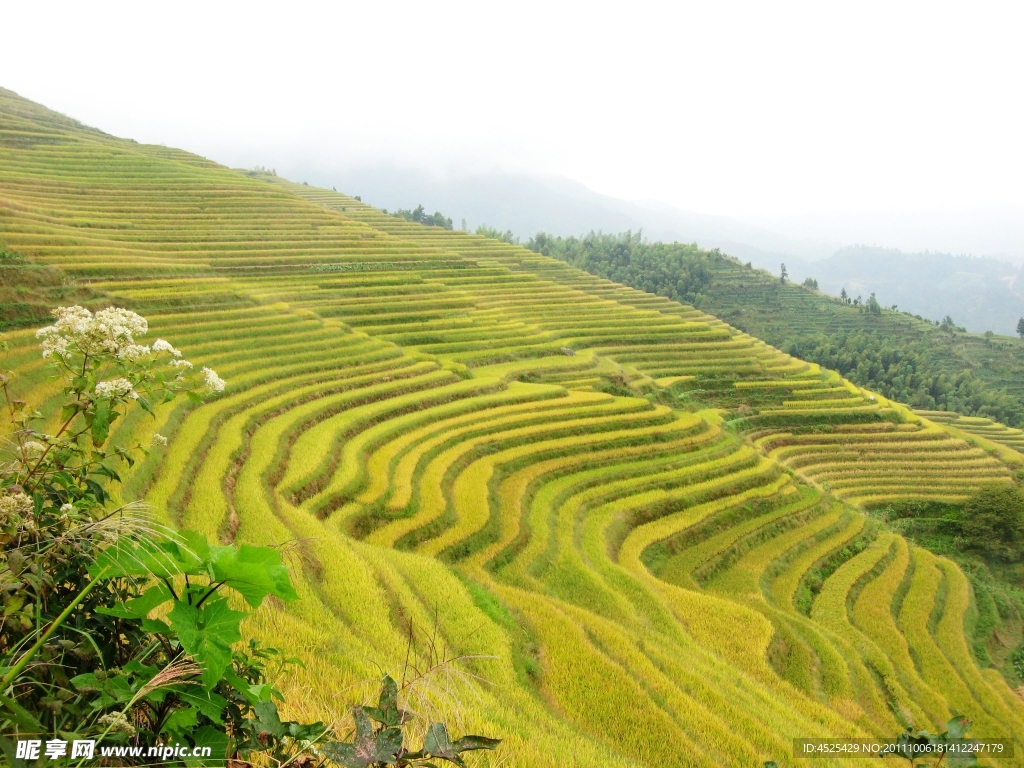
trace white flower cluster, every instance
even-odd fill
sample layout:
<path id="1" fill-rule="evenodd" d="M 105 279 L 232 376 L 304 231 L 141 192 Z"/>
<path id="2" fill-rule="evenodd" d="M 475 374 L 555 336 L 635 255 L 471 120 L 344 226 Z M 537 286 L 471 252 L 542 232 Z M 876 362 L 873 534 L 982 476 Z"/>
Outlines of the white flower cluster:
<path id="1" fill-rule="evenodd" d="M 130 362 L 135 362 L 142 358 L 152 354 L 150 349 L 147 345 L 127 344 L 120 349 L 116 354 L 117 358 Z"/>
<path id="2" fill-rule="evenodd" d="M 58 307 L 51 312 L 57 320 L 53 325 L 42 328 L 35 334 L 41 341 L 42 354 L 44 358 L 56 355 L 62 356 L 70 352 L 72 343 L 80 353 L 88 355 L 112 354 L 127 360 L 134 360 L 149 353 L 149 348 L 135 343 L 134 336 L 144 334 L 149 330 L 145 318 L 129 310 L 112 307 L 93 313 L 78 305 L 70 307 Z"/>
<path id="3" fill-rule="evenodd" d="M 34 508 L 34 504 L 32 498 L 23 493 L 17 493 L 0 495 L 0 522 L 6 522 L 13 517 L 19 518 L 32 512 Z"/>
<path id="4" fill-rule="evenodd" d="M 191 362 L 182 359 L 182 353 L 166 340 L 158 339 L 150 346 L 136 343 L 135 337 L 148 331 L 147 320 L 130 310 L 112 307 L 94 313 L 80 306 L 58 307 L 52 312 L 57 322 L 37 331 L 43 358 L 55 356 L 63 358 L 70 353 L 78 353 L 90 356 L 111 355 L 124 362 L 133 363 L 152 356 L 167 355 L 159 360 L 177 370 L 176 381 L 180 383 L 193 366 Z M 124 397 L 135 399 L 139 397 L 131 383 L 124 377 L 96 384 L 95 390 L 96 396 L 113 398 Z M 201 371 L 204 385 L 210 392 L 223 392 L 226 383 L 211 369 L 203 367 Z"/>
<path id="5" fill-rule="evenodd" d="M 152 351 L 155 353 L 164 352 L 168 352 L 176 358 L 180 358 L 182 353 L 171 345 L 170 343 L 163 339 L 157 339 L 152 345 Z"/>
<path id="6" fill-rule="evenodd" d="M 154 433 L 152 440 L 152 444 L 157 445 L 166 446 L 168 443 L 168 438 L 158 433 Z"/>
<path id="7" fill-rule="evenodd" d="M 67 515 L 74 511 L 74 506 L 70 503 L 63 503 L 60 508 L 60 513 L 63 515 Z"/>
<path id="8" fill-rule="evenodd" d="M 114 398 L 125 397 L 133 399 L 138 399 L 138 395 L 135 391 L 131 382 L 123 377 L 119 377 L 108 381 L 96 383 L 95 394 L 100 397 Z"/>
<path id="9" fill-rule="evenodd" d="M 204 383 L 212 392 L 220 392 L 224 390 L 227 383 L 222 379 L 211 369 L 207 367 L 204 367 L 200 370 L 204 377 Z"/>

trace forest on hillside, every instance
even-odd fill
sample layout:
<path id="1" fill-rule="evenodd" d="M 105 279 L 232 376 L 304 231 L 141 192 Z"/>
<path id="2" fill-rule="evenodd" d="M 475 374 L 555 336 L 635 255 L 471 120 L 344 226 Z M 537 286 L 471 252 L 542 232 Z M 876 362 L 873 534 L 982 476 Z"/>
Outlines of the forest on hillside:
<path id="1" fill-rule="evenodd" d="M 601 277 L 700 308 L 794 356 L 815 362 L 891 399 L 918 408 L 955 411 L 965 415 L 987 416 L 1012 426 L 1024 425 L 1024 343 L 1013 338 L 965 333 L 952 319 L 940 324 L 883 306 L 872 298 L 831 297 L 807 285 L 798 285 L 713 250 L 709 251 L 692 244 L 645 243 L 640 233 L 606 234 L 594 231 L 583 237 L 560 237 L 539 233 L 525 244 L 533 251 L 559 259 Z"/>

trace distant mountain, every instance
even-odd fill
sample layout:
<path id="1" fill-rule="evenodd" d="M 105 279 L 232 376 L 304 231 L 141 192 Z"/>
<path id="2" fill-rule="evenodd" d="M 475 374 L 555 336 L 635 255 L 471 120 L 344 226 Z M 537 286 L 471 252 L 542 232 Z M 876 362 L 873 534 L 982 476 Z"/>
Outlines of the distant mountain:
<path id="1" fill-rule="evenodd" d="M 810 213 L 802 215 L 754 219 L 750 223 L 797 240 L 826 240 L 847 245 L 858 243 L 895 248 L 907 253 L 933 252 L 963 254 L 972 254 L 1020 265 L 1024 262 L 1024 209 L 990 207 L 972 210 L 939 211 L 935 210 L 879 212 Z"/>
<path id="2" fill-rule="evenodd" d="M 763 227 L 733 218 L 688 212 L 657 201 L 629 201 L 594 192 L 581 183 L 559 176 L 520 175 L 500 172 L 439 176 L 420 170 L 379 165 L 337 169 L 308 162 L 288 170 L 288 175 L 317 185 L 348 190 L 375 206 L 392 210 L 423 205 L 428 212 L 440 211 L 459 227 L 464 222 L 471 231 L 483 223 L 502 231 L 510 230 L 524 240 L 539 232 L 565 236 L 584 234 L 592 230 L 610 233 L 642 231 L 646 240 L 691 243 L 726 253 L 777 275 L 783 262 L 796 282 L 814 276 L 822 290 L 837 295 L 844 287 L 855 296 L 876 293 L 879 301 L 937 321 L 948 315 L 969 331 L 1014 334 L 1018 319 L 1024 315 L 1024 280 L 1017 281 L 1018 267 L 1005 260 L 929 253 L 908 253 L 876 247 L 848 247 L 857 231 L 898 234 L 894 224 L 849 216 L 778 220 Z M 922 238 L 930 219 L 920 217 L 914 220 Z M 1003 222 L 1007 234 L 999 243 L 1012 241 L 1012 224 Z M 809 233 L 806 238 L 783 235 L 782 231 Z"/>
<path id="3" fill-rule="evenodd" d="M 437 210 L 452 218 L 457 228 L 464 218 L 470 231 L 482 223 L 525 239 L 541 231 L 566 236 L 597 230 L 607 232 L 642 231 L 649 240 L 696 242 L 706 248 L 718 248 L 755 265 L 777 271 L 782 261 L 825 259 L 845 243 L 792 239 L 766 228 L 745 223 L 733 218 L 688 212 L 656 201 L 628 201 L 595 192 L 580 183 L 563 177 L 498 173 L 438 176 L 422 171 L 391 166 L 367 166 L 336 170 L 312 167 L 289 170 L 287 174 L 319 185 L 352 191 L 370 204 L 391 210 L 423 205 L 427 211 Z"/>
<path id="4" fill-rule="evenodd" d="M 843 249 L 827 259 L 813 263 L 794 262 L 790 269 L 791 276 L 798 281 L 813 275 L 822 291 L 837 295 L 844 289 L 854 298 L 859 295 L 866 299 L 873 291 L 882 306 L 898 305 L 899 309 L 934 320 L 940 320 L 948 314 L 959 324 L 974 332 L 992 331 L 1014 336 L 1018 321 L 1024 314 L 1024 281 L 1018 266 L 997 259 L 930 253 L 904 253 L 898 250 L 856 246 Z"/>

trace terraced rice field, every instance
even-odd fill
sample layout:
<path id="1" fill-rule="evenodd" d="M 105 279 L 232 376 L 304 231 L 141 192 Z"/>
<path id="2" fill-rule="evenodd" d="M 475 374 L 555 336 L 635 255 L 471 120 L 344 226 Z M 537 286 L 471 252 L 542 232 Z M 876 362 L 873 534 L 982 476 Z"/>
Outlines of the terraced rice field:
<path id="1" fill-rule="evenodd" d="M 292 546 L 298 604 L 261 609 L 249 629 L 307 661 L 284 685 L 291 715 L 341 722 L 350 703 L 368 693 L 380 671 L 402 664 L 409 622 L 438 631 L 477 677 L 453 680 L 453 695 L 433 702 L 468 729 L 507 739 L 490 764 L 532 766 L 789 765 L 792 737 L 893 735 L 908 724 L 935 729 L 955 710 L 976 718 L 978 735 L 1013 738 L 1024 755 L 1024 705 L 1001 677 L 978 668 L 963 634 L 973 595 L 957 568 L 885 531 L 862 510 L 898 498 L 962 499 L 984 483 L 1011 480 L 1007 462 L 928 420 L 764 344 L 692 308 L 604 281 L 519 247 L 397 220 L 341 194 L 223 168 L 188 153 L 113 139 L 0 91 L 0 242 L 37 262 L 53 265 L 150 318 L 152 337 L 163 336 L 229 381 L 226 393 L 207 404 L 165 407 L 155 419 L 128 420 L 117 435 L 148 443 L 154 431 L 172 438 L 129 476 L 122 495 L 145 498 L 169 520 L 219 539 Z M 8 334 L 20 387 L 44 409 L 51 394 L 30 331 Z"/>
<path id="2" fill-rule="evenodd" d="M 983 417 L 969 417 L 947 411 L 927 411 L 917 410 L 916 413 L 937 423 L 952 428 L 973 437 L 993 442 L 1006 447 L 1024 456 L 1024 430 L 1017 429 Z"/>

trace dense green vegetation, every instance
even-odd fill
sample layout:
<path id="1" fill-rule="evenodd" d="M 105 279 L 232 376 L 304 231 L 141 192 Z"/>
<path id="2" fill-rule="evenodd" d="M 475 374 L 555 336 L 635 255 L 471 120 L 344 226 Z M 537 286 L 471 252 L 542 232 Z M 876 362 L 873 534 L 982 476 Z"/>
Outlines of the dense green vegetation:
<path id="1" fill-rule="evenodd" d="M 402 218 L 408 221 L 421 224 L 427 226 L 434 226 L 449 230 L 453 230 L 453 223 L 451 218 L 446 217 L 441 213 L 436 211 L 432 214 L 426 214 L 422 205 L 418 205 L 415 209 L 399 209 L 391 212 L 391 215 Z M 382 212 L 388 213 L 386 209 Z"/>
<path id="2" fill-rule="evenodd" d="M 983 593 L 956 563 L 913 544 L 872 510 L 909 501 L 961 506 L 989 485 L 1012 486 L 1024 456 L 925 418 L 688 305 L 616 283 L 514 244 L 385 215 L 351 197 L 257 172 L 236 173 L 188 153 L 105 137 L 0 90 L 0 196 L 15 203 L 0 220 L 0 238 L 34 264 L 54 265 L 148 317 L 153 333 L 180 340 L 198 366 L 215 367 L 229 383 L 215 400 L 156 404 L 154 418 L 123 417 L 111 427 L 116 442 L 153 445 L 149 456 L 123 471 L 120 500 L 144 498 L 162 523 L 216 547 L 273 547 L 288 555 L 296 601 L 265 599 L 239 630 L 304 661 L 281 674 L 281 719 L 357 725 L 334 754 L 343 763 L 356 749 L 385 764 L 397 739 L 390 693 L 378 697 L 382 676 L 403 681 L 405 668 L 439 669 L 432 681 L 398 688 L 403 710 L 428 715 L 410 724 L 406 744 L 455 755 L 459 743 L 428 724 L 461 718 L 461 731 L 502 737 L 500 749 L 476 755 L 480 765 L 628 767 L 675 765 L 760 767 L 770 759 L 788 766 L 795 737 L 890 737 L 906 728 L 940 732 L 958 712 L 973 720 L 978 736 L 1005 735 L 1024 745 L 1024 704 L 1012 690 L 1023 680 L 980 651 L 997 632 L 1011 648 L 1023 637 L 1011 618 L 1002 619 L 997 589 Z M 60 390 L 49 379 L 31 329 L 14 330 L 2 365 L 15 371 L 14 394 L 46 419 L 59 420 Z M 380 717 L 345 710 L 346 702 L 377 699 Z M 686 288 L 702 280 L 683 259 L 672 274 Z M 715 287 L 720 259 L 701 255 L 711 277 L 702 293 Z M 782 296 L 795 289 L 767 276 Z M 836 759 L 833 766 L 873 764 Z"/>
<path id="3" fill-rule="evenodd" d="M 503 232 L 487 225 L 480 225 L 475 229 L 475 234 L 484 237 L 515 245 L 519 243 L 519 238 L 513 234 L 511 230 L 507 230 Z"/>
<path id="4" fill-rule="evenodd" d="M 581 238 L 563 238 L 539 234 L 526 244 L 532 250 L 558 258 L 595 274 L 655 294 L 692 304 L 799 358 L 813 361 L 889 398 L 916 408 L 953 411 L 966 415 L 986 416 L 1012 426 L 1024 425 L 1024 345 L 1005 337 L 965 333 L 949 318 L 937 325 L 902 312 L 882 308 L 875 298 L 830 297 L 809 287 L 787 283 L 715 251 L 703 251 L 694 245 L 645 243 L 638 232 L 615 235 L 593 233 Z"/>

